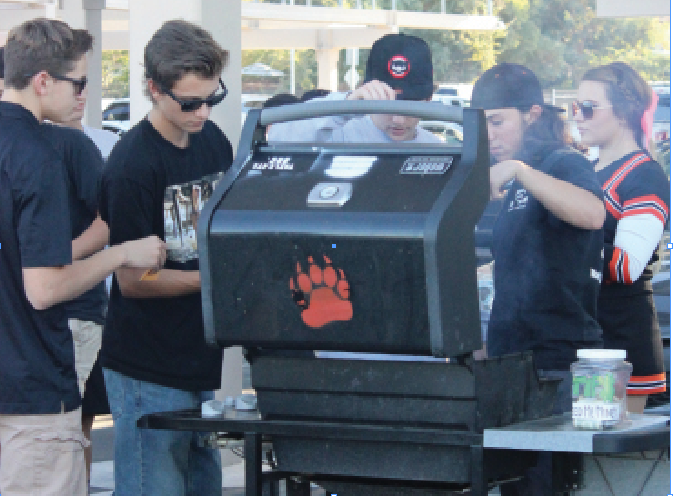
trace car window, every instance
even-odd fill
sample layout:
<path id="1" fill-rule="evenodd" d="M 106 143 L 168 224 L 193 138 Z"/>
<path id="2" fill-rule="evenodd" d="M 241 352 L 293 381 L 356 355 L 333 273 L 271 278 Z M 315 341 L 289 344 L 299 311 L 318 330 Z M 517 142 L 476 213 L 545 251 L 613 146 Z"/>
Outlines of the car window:
<path id="1" fill-rule="evenodd" d="M 440 139 L 444 141 L 446 141 L 446 135 L 444 126 L 441 126 L 427 125 L 422 127 L 424 127 L 424 128 L 435 135 Z"/>
<path id="2" fill-rule="evenodd" d="M 116 108 L 114 111 L 114 115 L 116 116 L 116 120 L 130 120 L 130 114 L 129 107 L 119 107 L 121 108 Z"/>
<path id="3" fill-rule="evenodd" d="M 445 141 L 449 144 L 458 145 L 463 142 L 463 136 L 461 132 L 455 129 L 447 129 L 444 137 Z"/>
<path id="4" fill-rule="evenodd" d="M 670 95 L 663 95 L 659 97 L 657 108 L 654 115 L 654 122 L 670 122 L 670 110 Z"/>
<path id="5" fill-rule="evenodd" d="M 458 94 L 458 90 L 453 88 L 439 88 L 437 92 L 438 94 L 443 95 L 448 95 L 457 96 Z"/>
<path id="6" fill-rule="evenodd" d="M 126 101 L 122 102 L 115 102 L 110 104 L 104 111 L 102 115 L 102 120 L 107 121 L 113 121 L 117 120 L 124 121 L 130 120 L 130 103 Z"/>

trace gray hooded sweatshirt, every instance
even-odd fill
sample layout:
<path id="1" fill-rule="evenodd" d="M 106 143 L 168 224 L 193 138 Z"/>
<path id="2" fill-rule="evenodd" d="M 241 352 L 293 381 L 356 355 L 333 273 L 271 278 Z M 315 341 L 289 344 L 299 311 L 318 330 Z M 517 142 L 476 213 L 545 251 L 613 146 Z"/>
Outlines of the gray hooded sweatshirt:
<path id="1" fill-rule="evenodd" d="M 441 139 L 432 133 L 418 126 L 414 139 L 406 141 L 394 141 L 385 133 L 377 128 L 369 115 L 342 115 L 316 118 L 273 124 L 268 132 L 268 141 L 323 142 L 388 143 L 442 143 Z M 312 102 L 333 101 L 346 99 L 346 93 L 333 93 L 324 97 L 313 99 Z"/>

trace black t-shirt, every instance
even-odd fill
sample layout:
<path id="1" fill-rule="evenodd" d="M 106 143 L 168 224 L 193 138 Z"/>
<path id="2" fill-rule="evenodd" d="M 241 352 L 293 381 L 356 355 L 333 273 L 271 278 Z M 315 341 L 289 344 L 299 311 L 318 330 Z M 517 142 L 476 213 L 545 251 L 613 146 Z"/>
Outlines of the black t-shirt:
<path id="1" fill-rule="evenodd" d="M 74 239 L 81 235 L 95 220 L 98 208 L 100 180 L 103 167 L 103 159 L 99 150 L 93 142 L 81 131 L 75 129 L 47 124 L 43 124 L 42 129 L 44 135 L 53 145 L 63 160 L 66 173 L 66 183 L 68 191 L 68 202 L 71 220 L 70 237 Z M 103 324 L 107 296 L 104 281 L 74 300 L 64 303 L 66 310 L 67 317 Z"/>
<path id="2" fill-rule="evenodd" d="M 652 293 L 652 275 L 651 264 L 659 260 L 658 247 L 642 273 L 636 281 L 632 281 L 625 268 L 627 255 L 620 248 L 615 248 L 614 243 L 619 220 L 637 215 L 653 215 L 665 226 L 669 219 L 670 184 L 661 166 L 644 151 L 637 151 L 626 155 L 596 173 L 603 188 L 606 208 L 606 218 L 603 226 L 605 255 L 604 262 L 603 283 L 599 300 L 599 306 L 606 300 L 610 300 L 637 295 L 647 295 Z M 654 312 L 654 308 L 648 308 L 648 299 L 644 299 L 644 311 Z"/>
<path id="3" fill-rule="evenodd" d="M 0 102 L 0 281 L 0 405 L 0 414 L 42 414 L 73 410 L 79 406 L 80 398 L 74 366 L 73 343 L 63 305 L 55 305 L 43 311 L 35 310 L 25 296 L 22 268 L 56 267 L 71 264 L 70 220 L 63 165 L 60 157 L 42 134 L 39 123 L 29 111 L 20 106 L 6 102 Z"/>
<path id="4" fill-rule="evenodd" d="M 155 234 L 168 243 L 168 255 L 165 269 L 198 270 L 196 235 L 197 216 L 214 188 L 221 174 L 230 167 L 233 157 L 231 144 L 215 124 L 208 121 L 200 132 L 191 135 L 188 148 L 180 149 L 167 142 L 145 118 L 124 135 L 111 153 L 103 174 L 100 209 L 102 219 L 109 224 L 111 245 Z M 126 298 L 121 295 L 118 283 L 114 276 L 100 357 L 102 365 L 136 379 L 185 390 L 210 390 L 220 387 L 222 352 L 205 344 L 200 293 L 170 298 Z"/>
<path id="5" fill-rule="evenodd" d="M 579 229 L 555 217 L 516 180 L 504 200 L 504 204 L 494 226 L 493 242 L 495 294 L 488 330 L 488 354 L 492 356 L 530 350 L 534 352 L 536 367 L 547 370 L 567 370 L 576 357 L 576 349 L 601 347 L 601 331 L 596 320 L 596 305 L 602 272 L 603 231 Z M 602 192 L 590 162 L 582 155 L 571 150 L 549 158 L 549 153 L 545 151 L 543 160 L 529 165 L 543 172 L 593 193 L 602 200 Z"/>

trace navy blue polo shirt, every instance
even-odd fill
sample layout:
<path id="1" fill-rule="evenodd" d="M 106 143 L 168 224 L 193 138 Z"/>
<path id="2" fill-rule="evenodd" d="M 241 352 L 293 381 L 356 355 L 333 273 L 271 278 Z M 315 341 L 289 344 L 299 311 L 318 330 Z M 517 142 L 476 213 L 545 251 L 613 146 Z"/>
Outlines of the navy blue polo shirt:
<path id="1" fill-rule="evenodd" d="M 100 182 L 103 165 L 103 159 L 99 150 L 92 140 L 80 130 L 44 123 L 41 127 L 44 135 L 63 159 L 66 176 L 66 186 L 68 190 L 69 206 L 71 222 L 71 238 L 75 239 L 85 232 L 96 218 L 98 209 Z M 106 305 L 107 297 L 104 281 L 102 281 L 91 289 L 80 296 L 66 303 L 68 318 L 75 318 L 103 325 L 104 321 L 104 309 Z"/>
<path id="2" fill-rule="evenodd" d="M 35 310 L 25 296 L 22 273 L 22 268 L 63 266 L 71 263 L 71 233 L 67 191 L 65 184 L 63 164 L 59 155 L 42 135 L 39 122 L 27 109 L 15 104 L 0 101 L 0 282 L 0 399 L 0 414 L 40 414 L 74 410 L 81 404 L 74 365 L 73 343 L 63 306 L 57 305 L 42 311 Z"/>
<path id="3" fill-rule="evenodd" d="M 507 194 L 494 226 L 493 241 L 495 297 L 488 327 L 488 354 L 492 356 L 532 350 L 537 368 L 548 370 L 568 370 L 571 363 L 576 360 L 576 350 L 582 348 L 600 348 L 602 344 L 602 332 L 596 320 L 596 308 L 602 272 L 603 231 L 580 229 L 554 217 L 519 181 L 515 181 Z M 533 168 L 590 192 L 602 200 L 602 190 L 590 162 L 582 155 L 572 150 L 550 156 L 550 150 L 546 149 L 540 154 L 543 158 L 529 163 Z"/>

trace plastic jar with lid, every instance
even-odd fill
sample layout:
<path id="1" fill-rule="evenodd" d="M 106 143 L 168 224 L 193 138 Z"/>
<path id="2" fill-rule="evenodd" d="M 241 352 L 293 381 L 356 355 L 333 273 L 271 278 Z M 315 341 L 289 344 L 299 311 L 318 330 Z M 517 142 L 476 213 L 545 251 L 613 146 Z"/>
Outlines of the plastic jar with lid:
<path id="1" fill-rule="evenodd" d="M 632 365 L 625 361 L 626 355 L 626 350 L 592 349 L 584 349 L 576 351 L 578 360 L 571 365 L 573 380 L 572 398 L 573 402 L 572 417 L 574 427 L 598 430 L 614 428 L 626 420 L 627 416 L 626 395 L 626 388 L 631 376 Z"/>

